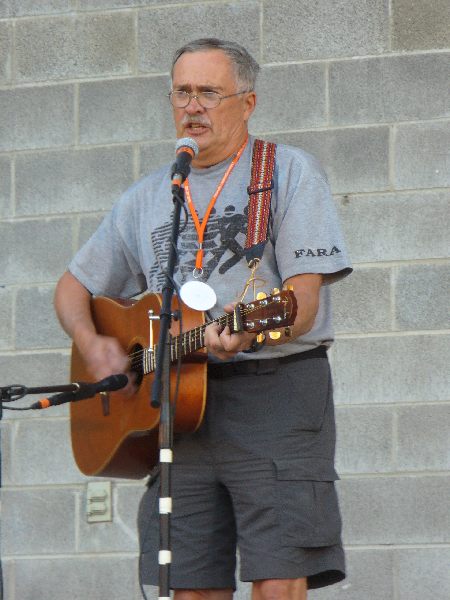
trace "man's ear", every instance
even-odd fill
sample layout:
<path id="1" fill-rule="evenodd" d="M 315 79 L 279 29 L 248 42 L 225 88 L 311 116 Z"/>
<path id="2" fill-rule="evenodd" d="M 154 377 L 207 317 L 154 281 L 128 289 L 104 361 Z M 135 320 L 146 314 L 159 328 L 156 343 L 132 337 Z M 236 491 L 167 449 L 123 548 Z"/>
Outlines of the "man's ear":
<path id="1" fill-rule="evenodd" d="M 244 118 L 247 122 L 254 111 L 256 107 L 257 102 L 257 98 L 256 93 L 253 91 L 247 93 L 244 99 L 245 105 L 245 111 Z"/>

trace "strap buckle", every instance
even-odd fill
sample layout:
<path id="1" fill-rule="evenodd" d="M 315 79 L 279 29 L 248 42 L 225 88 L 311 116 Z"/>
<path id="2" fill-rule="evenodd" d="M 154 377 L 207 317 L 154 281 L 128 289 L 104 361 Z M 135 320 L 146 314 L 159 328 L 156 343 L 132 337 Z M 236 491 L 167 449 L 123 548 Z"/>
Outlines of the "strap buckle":
<path id="1" fill-rule="evenodd" d="M 265 187 L 257 188 L 253 188 L 250 186 L 247 187 L 247 191 L 248 195 L 252 195 L 270 191 L 274 188 L 274 182 L 272 178 L 270 185 L 269 185 Z"/>

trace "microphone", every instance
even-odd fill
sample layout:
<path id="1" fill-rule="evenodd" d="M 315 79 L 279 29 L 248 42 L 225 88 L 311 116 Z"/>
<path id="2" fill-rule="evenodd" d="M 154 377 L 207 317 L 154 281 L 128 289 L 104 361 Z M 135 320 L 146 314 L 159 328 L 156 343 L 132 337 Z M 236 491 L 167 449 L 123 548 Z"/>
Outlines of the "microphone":
<path id="1" fill-rule="evenodd" d="M 193 159 L 198 155 L 199 149 L 195 140 L 187 137 L 178 140 L 176 144 L 176 158 L 175 162 L 172 166 L 171 179 L 172 177 L 172 190 L 175 191 L 178 189 L 188 176 L 190 171 L 190 165 Z"/>
<path id="2" fill-rule="evenodd" d="M 113 374 L 97 382 L 92 383 L 80 382 L 73 384 L 79 387 L 76 391 L 59 393 L 43 399 L 31 405 L 30 409 L 41 409 L 66 403 L 86 399 L 94 396 L 98 393 L 118 390 L 126 386 L 128 382 L 128 377 L 124 374 Z"/>

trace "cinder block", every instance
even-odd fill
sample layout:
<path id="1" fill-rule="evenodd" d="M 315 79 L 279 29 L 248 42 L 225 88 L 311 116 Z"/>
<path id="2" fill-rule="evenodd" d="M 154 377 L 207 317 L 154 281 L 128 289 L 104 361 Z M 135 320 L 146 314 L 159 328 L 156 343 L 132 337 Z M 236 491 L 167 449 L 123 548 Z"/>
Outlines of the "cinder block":
<path id="1" fill-rule="evenodd" d="M 88 240 L 98 227 L 106 214 L 100 214 L 102 215 L 89 216 L 80 218 L 80 222 L 78 234 L 77 245 L 78 249 Z"/>
<path id="2" fill-rule="evenodd" d="M 2 493 L 2 554 L 7 555 L 54 554 L 75 552 L 75 521 L 76 491 L 72 489 L 36 489 L 30 488 L 25 491 L 4 489 Z M 40 460 L 38 451 L 35 460 Z"/>
<path id="3" fill-rule="evenodd" d="M 0 130 L 2 134 L 0 138 L 0 150 L 11 150 L 65 145 L 73 142 L 73 87 L 68 85 L 58 85 L 58 86 L 23 88 L 11 90 L 0 90 Z"/>
<path id="4" fill-rule="evenodd" d="M 438 548 L 411 548 L 399 549 L 395 551 L 395 558 L 397 569 L 398 600 L 423 600 L 427 598 L 435 600 L 447 600 L 450 595 L 450 570 L 448 566 L 450 562 L 450 549 L 445 547 Z"/>
<path id="5" fill-rule="evenodd" d="M 389 132 L 388 127 L 376 127 L 372 128 L 358 128 L 278 134 L 274 136 L 264 136 L 277 142 L 298 146 L 316 156 L 326 169 L 333 193 L 366 192 L 388 189 L 389 185 L 388 165 L 389 159 Z"/>
<path id="6" fill-rule="evenodd" d="M 3 419 L 0 425 L 1 457 L 1 473 L 0 471 L 1 486 L 9 485 L 11 481 L 11 464 L 12 448 L 11 450 L 12 442 L 12 432 L 13 424 Z M 6 416 L 4 412 L 3 417 Z"/>
<path id="7" fill-rule="evenodd" d="M 448 293 L 450 281 L 450 263 L 445 264 L 423 264 L 401 267 L 396 270 L 395 281 L 395 293 L 396 325 L 398 329 L 443 329 L 450 328 L 450 319 L 448 297 Z"/>
<path id="8" fill-rule="evenodd" d="M 175 159 L 175 138 L 173 141 L 148 144 L 142 144 L 140 147 L 140 176 L 142 177 L 148 174 L 162 166 L 168 163 L 173 163 Z"/>
<path id="9" fill-rule="evenodd" d="M 10 355 L 4 354 L 0 356 L 0 380 L 3 386 L 16 384 L 31 387 L 37 387 L 67 383 L 69 379 L 69 355 L 64 353 L 49 353 Z M 11 411 L 4 411 L 4 418 L 9 420 L 26 419 L 33 417 L 42 417 L 42 411 L 27 411 L 23 412 Z M 54 416 L 67 415 L 67 405 L 46 409 Z M 36 398 L 32 396 L 27 396 L 22 400 L 16 402 L 11 406 L 30 406 Z"/>
<path id="10" fill-rule="evenodd" d="M 122 147 L 100 148 L 77 151 L 71 150 L 28 155 L 24 154 L 18 156 L 16 162 L 16 214 L 21 215 L 52 214 L 73 212 L 106 210 L 111 208 L 113 202 L 133 181 L 133 152 L 130 146 Z"/>
<path id="11" fill-rule="evenodd" d="M 341 222 L 352 259 L 355 263 L 364 262 L 437 258 L 447 258 L 450 244 L 450 232 L 447 224 L 450 218 L 450 195 L 448 191 L 436 192 L 423 192 L 359 196 L 346 196 L 337 200 Z"/>
<path id="12" fill-rule="evenodd" d="M 387 122 L 418 119 L 429 119 L 449 116 L 447 76 L 450 54 L 425 54 L 421 55 L 365 59 L 354 61 L 333 62 L 330 66 L 330 108 L 331 122 L 338 125 L 345 124 Z"/>
<path id="13" fill-rule="evenodd" d="M 81 483 L 87 480 L 76 467 L 71 449 L 69 421 L 65 419 L 45 418 L 54 415 L 51 408 L 45 411 L 40 412 L 39 419 L 23 419 L 17 424 L 11 460 L 12 470 L 9 480 L 10 484 L 16 486 Z"/>
<path id="14" fill-rule="evenodd" d="M 317 590 L 308 591 L 308 596 L 313 600 L 373 600 L 377 599 L 390 600 L 394 599 L 393 551 L 389 549 L 371 550 L 346 549 L 346 579 L 335 585 Z"/>
<path id="15" fill-rule="evenodd" d="M 450 539 L 450 514 L 447 503 L 442 500 L 448 496 L 450 476 L 412 476 L 408 477 L 379 477 L 341 480 L 339 490 L 344 527 L 344 543 L 353 545 L 449 543 Z"/>
<path id="16" fill-rule="evenodd" d="M 134 140 L 149 140 L 171 139 L 175 138 L 175 131 L 172 122 L 171 104 L 165 94 L 170 88 L 168 77 L 155 77 L 82 84 L 80 86 L 80 139 L 82 143 L 127 142 Z"/>
<path id="17" fill-rule="evenodd" d="M 109 552 L 138 552 L 137 519 L 137 514 L 139 502 L 146 488 L 142 483 L 135 485 L 113 485 L 113 492 L 114 501 L 113 508 L 113 521 L 102 523 L 88 523 L 86 519 L 85 502 L 85 494 L 83 494 L 83 505 L 81 509 L 78 532 L 79 546 L 79 551 L 87 553 L 100 552 L 107 548 Z"/>
<path id="18" fill-rule="evenodd" d="M 398 50 L 408 50 L 442 48 L 448 48 L 450 44 L 450 6 L 447 0 L 434 0 L 430 3 L 422 2 L 412 2 L 408 0 L 393 0 L 392 7 L 392 48 Z"/>
<path id="19" fill-rule="evenodd" d="M 370 473 L 389 472 L 393 470 L 393 412 L 391 408 L 377 407 L 337 407 L 336 411 L 337 431 L 337 448 L 336 459 L 337 469 L 340 474 L 351 473 Z"/>
<path id="20" fill-rule="evenodd" d="M 205 31 L 208 37 L 217 37 L 223 39 L 231 39 L 244 45 L 257 61 L 259 57 L 260 33 L 260 10 L 259 3 L 253 0 L 248 0 L 245 2 L 217 4 L 204 3 L 191 5 L 185 4 L 182 11 L 177 7 L 170 6 L 159 9 L 141 10 L 139 14 L 139 69 L 143 72 L 166 72 L 170 70 L 172 56 L 176 49 L 188 42 L 198 38 L 205 37 Z"/>
<path id="21" fill-rule="evenodd" d="M 11 560 L 2 558 L 2 578 L 3 590 L 4 598 L 14 598 L 14 561 L 12 558 Z"/>
<path id="22" fill-rule="evenodd" d="M 449 122 L 436 122 L 424 124 L 404 125 L 398 126 L 395 144 L 395 185 L 397 189 L 406 188 L 426 188 L 450 186 L 450 129 Z"/>
<path id="23" fill-rule="evenodd" d="M 63 273 L 72 255 L 72 240 L 71 223 L 69 219 L 49 219 L 40 221 L 34 220 L 26 220 L 13 223 L 0 223 L 0 270 L 5 284 L 53 282 Z"/>
<path id="24" fill-rule="evenodd" d="M 33 20 L 24 20 L 16 22 L 16 72 L 18 81 L 36 81 L 82 77 L 92 77 L 108 75 L 124 75 L 132 72 L 135 49 L 133 15 L 121 12 L 101 15 L 85 15 L 44 18 Z"/>
<path id="25" fill-rule="evenodd" d="M 38 348 L 56 348 L 67 347 L 71 344 L 68 337 L 64 332 L 57 319 L 53 306 L 54 286 L 51 287 L 24 288 L 18 291 L 16 299 L 16 314 L 15 347 L 22 350 Z"/>
<path id="26" fill-rule="evenodd" d="M 357 268 L 350 277 L 340 281 L 332 286 L 334 322 L 336 333 L 382 331 L 391 330 L 390 299 L 390 276 L 391 270 L 386 268 Z"/>
<path id="27" fill-rule="evenodd" d="M 10 24 L 6 22 L 1 22 L 0 25 L 0 84 L 8 82 L 11 77 L 11 64 L 12 58 L 11 54 L 12 50 L 12 29 Z"/>
<path id="28" fill-rule="evenodd" d="M 350 404 L 390 403 L 395 402 L 424 402 L 447 401 L 450 382 L 447 358 L 449 335 L 415 335 L 413 336 L 401 336 L 373 337 L 349 339 L 340 339 L 336 342 L 333 354 L 333 368 L 335 375 L 335 398 L 337 403 Z"/>
<path id="29" fill-rule="evenodd" d="M 351 0 L 343 0 L 338 3 L 333 3 L 323 0 L 312 3 L 308 0 L 280 0 L 276 2 L 265 2 L 263 16 L 264 62 L 287 61 L 328 57 L 363 55 L 381 53 L 388 47 L 389 16 L 387 0 L 375 0 L 369 4 Z"/>
<path id="30" fill-rule="evenodd" d="M 11 160 L 7 157 L 0 157 L 0 219 L 3 218 L 12 216 L 11 203 Z"/>
<path id="31" fill-rule="evenodd" d="M 408 407 L 402 407 L 397 409 L 398 416 L 397 469 L 403 471 L 432 470 L 450 470 L 450 452 L 448 423 L 450 423 L 450 404 Z"/>
<path id="32" fill-rule="evenodd" d="M 89 598 L 97 600 L 122 600 L 135 597 L 137 578 L 137 557 L 124 555 L 111 555 L 104 557 L 72 557 L 45 559 L 25 559 L 17 560 L 14 567 L 15 573 L 15 597 L 24 600 L 35 600 L 39 598 L 48 598 L 52 600 L 85 599 Z"/>
<path id="33" fill-rule="evenodd" d="M 0 349 L 11 349 L 13 346 L 14 331 L 13 333 L 13 293 L 11 289 L 0 287 Z"/>
<path id="34" fill-rule="evenodd" d="M 307 64 L 305 65 L 287 65 L 264 67 L 262 68 L 257 86 L 258 97 L 257 108 L 251 119 L 251 126 L 253 131 L 272 131 L 287 130 L 326 125 L 325 106 L 325 67 L 321 64 Z"/>
<path id="35" fill-rule="evenodd" d="M 77 0 L 0 0 L 0 17 L 16 17 L 32 15 L 69 12 L 75 8 Z"/>

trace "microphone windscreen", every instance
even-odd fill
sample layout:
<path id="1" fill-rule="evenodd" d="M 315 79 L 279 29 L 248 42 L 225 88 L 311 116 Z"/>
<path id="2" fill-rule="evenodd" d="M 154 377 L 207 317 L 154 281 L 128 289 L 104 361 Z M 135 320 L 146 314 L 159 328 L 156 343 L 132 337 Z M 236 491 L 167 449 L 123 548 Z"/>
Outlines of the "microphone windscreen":
<path id="1" fill-rule="evenodd" d="M 120 389 L 126 386 L 128 382 L 128 377 L 124 374 L 115 374 L 107 378 L 108 382 L 108 387 L 109 391 L 115 391 Z"/>
<path id="2" fill-rule="evenodd" d="M 194 139 L 187 137 L 183 138 L 181 138 L 177 140 L 175 148 L 177 154 L 182 148 L 190 148 L 193 152 L 194 157 L 198 156 L 199 148 L 197 143 Z"/>

